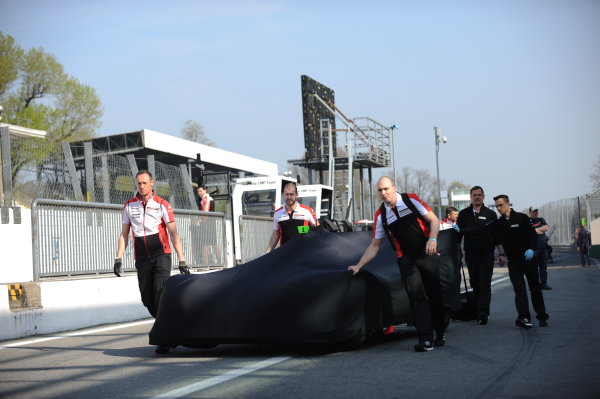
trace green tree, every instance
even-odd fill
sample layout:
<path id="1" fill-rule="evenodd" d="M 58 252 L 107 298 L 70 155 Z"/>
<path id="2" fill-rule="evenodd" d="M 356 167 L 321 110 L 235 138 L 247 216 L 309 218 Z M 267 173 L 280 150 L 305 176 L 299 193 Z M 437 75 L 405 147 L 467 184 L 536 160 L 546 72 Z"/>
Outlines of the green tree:
<path id="1" fill-rule="evenodd" d="M 49 129 L 50 138 L 54 141 L 62 141 L 68 139 L 88 139 L 94 136 L 94 132 L 100 125 L 100 118 L 102 114 L 102 110 L 101 103 L 94 89 L 89 86 L 81 84 L 76 78 L 68 78 L 56 86 L 55 99 L 56 106 L 50 114 Z"/>
<path id="2" fill-rule="evenodd" d="M 447 185 L 447 190 L 470 190 L 471 186 L 459 180 L 455 180 L 453 181 Z"/>
<path id="3" fill-rule="evenodd" d="M 11 36 L 0 32 L 0 101 L 5 109 L 5 122 L 13 124 L 47 131 L 49 140 L 56 142 L 60 141 L 92 138 L 100 124 L 100 120 L 103 112 L 101 102 L 95 90 L 65 73 L 64 68 L 53 54 L 48 53 L 41 47 L 23 51 Z"/>
<path id="4" fill-rule="evenodd" d="M 91 138 L 99 126 L 102 113 L 101 101 L 93 88 L 82 83 L 65 73 L 64 68 L 53 54 L 48 53 L 41 47 L 23 51 L 11 36 L 0 32 L 0 103 L 4 107 L 3 122 L 20 126 L 47 131 L 46 140 L 24 139 L 15 139 L 11 146 L 13 184 L 16 186 L 22 169 L 39 170 L 57 142 Z"/>
<path id="5" fill-rule="evenodd" d="M 16 81 L 19 73 L 19 66 L 22 60 L 24 52 L 17 44 L 12 36 L 6 35 L 0 31 L 0 97 L 9 90 L 11 85 Z"/>
<path id="6" fill-rule="evenodd" d="M 20 107 L 27 108 L 34 100 L 43 98 L 48 95 L 54 94 L 56 88 L 67 78 L 63 67 L 53 55 L 46 53 L 41 46 L 40 48 L 33 48 L 27 51 L 20 66 L 20 86 L 16 96 L 20 101 Z"/>
<path id="7" fill-rule="evenodd" d="M 187 140 L 214 147 L 216 147 L 216 143 L 212 140 L 206 136 L 204 128 L 201 124 L 197 122 L 192 120 L 187 120 L 184 125 L 181 132 L 181 137 Z"/>

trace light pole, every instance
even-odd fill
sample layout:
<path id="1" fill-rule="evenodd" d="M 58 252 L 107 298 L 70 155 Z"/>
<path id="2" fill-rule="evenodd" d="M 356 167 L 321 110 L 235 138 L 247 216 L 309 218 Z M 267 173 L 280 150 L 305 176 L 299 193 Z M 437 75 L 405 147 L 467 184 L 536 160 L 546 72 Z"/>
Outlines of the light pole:
<path id="1" fill-rule="evenodd" d="M 441 135 L 441 129 L 438 129 L 438 127 L 434 127 L 435 139 L 436 158 L 437 180 L 438 202 L 438 218 L 442 221 L 442 214 L 441 191 L 440 183 L 439 164 L 439 158 L 438 160 L 439 146 L 440 142 L 445 143 L 448 141 L 447 137 Z"/>
<path id="2" fill-rule="evenodd" d="M 394 136 L 394 130 L 400 128 L 396 125 L 394 124 L 389 126 L 389 129 L 391 129 L 391 161 L 393 177 L 394 187 L 396 184 L 396 176 L 395 161 L 395 157 Z"/>

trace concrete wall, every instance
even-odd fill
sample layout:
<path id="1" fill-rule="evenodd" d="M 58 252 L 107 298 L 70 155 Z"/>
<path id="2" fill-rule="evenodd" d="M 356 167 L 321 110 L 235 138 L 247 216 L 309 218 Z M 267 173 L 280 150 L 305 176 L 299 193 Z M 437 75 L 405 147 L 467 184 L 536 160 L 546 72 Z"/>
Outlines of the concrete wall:
<path id="1" fill-rule="evenodd" d="M 590 222 L 590 230 L 592 239 L 590 251 L 590 256 L 600 259 L 600 218 L 597 218 Z"/>
<path id="2" fill-rule="evenodd" d="M 21 224 L 14 224 L 14 220 L 12 208 L 10 210 L 10 223 L 6 224 L 0 224 L 0 242 L 2 246 L 2 260 L 0 263 L 0 283 L 26 282 L 33 281 L 33 260 L 31 222 L 31 210 L 26 208 L 21 207 Z"/>
<path id="3" fill-rule="evenodd" d="M 150 317 L 149 313 L 141 303 L 140 295 L 136 275 L 118 278 L 114 277 L 97 278 L 61 281 L 45 281 L 39 283 L 41 308 L 30 308 L 11 310 L 9 305 L 8 286 L 4 284 L 0 284 L 0 340 L 13 339 L 40 334 L 49 334 L 69 330 L 110 323 L 137 320 Z"/>
<path id="4" fill-rule="evenodd" d="M 136 276 L 133 274 L 119 278 L 111 274 L 106 276 L 85 278 L 71 278 L 63 280 L 44 280 L 40 282 L 33 282 L 33 261 L 31 219 L 31 210 L 21 207 L 21 224 L 14 224 L 12 210 L 10 224 L 0 224 L 0 241 L 2 245 L 2 259 L 0 263 L 0 340 L 14 339 L 41 334 L 50 334 L 68 330 L 85 328 L 103 324 L 136 320 L 151 317 L 146 308 L 142 305 Z M 25 290 L 24 295 L 27 300 L 23 307 L 10 306 L 9 294 L 9 284 L 20 283 Z M 226 223 L 227 243 L 227 257 L 229 267 L 233 266 L 234 259 L 233 252 L 231 223 Z"/>

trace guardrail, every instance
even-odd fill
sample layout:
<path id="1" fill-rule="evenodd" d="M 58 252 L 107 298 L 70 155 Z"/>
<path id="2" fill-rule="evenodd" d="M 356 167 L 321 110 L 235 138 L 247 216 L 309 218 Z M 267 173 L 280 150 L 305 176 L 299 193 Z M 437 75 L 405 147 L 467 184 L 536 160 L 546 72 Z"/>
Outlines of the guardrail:
<path id="1" fill-rule="evenodd" d="M 38 281 L 42 278 L 51 277 L 112 273 L 118 237 L 121 230 L 121 205 L 56 200 L 37 199 L 32 202 L 32 231 L 33 269 L 34 281 Z M 221 213 L 174 209 L 177 226 L 187 263 L 192 268 L 226 268 L 226 248 L 225 215 Z M 123 258 L 123 271 L 135 271 L 131 241 Z M 172 257 L 174 269 L 177 265 L 177 255 Z"/>
<path id="2" fill-rule="evenodd" d="M 239 217 L 240 240 L 241 254 L 241 262 L 245 263 L 261 256 L 264 255 L 273 231 L 273 218 L 267 217 L 243 215 Z"/>
<path id="3" fill-rule="evenodd" d="M 552 251 L 554 252 L 567 253 L 578 253 L 577 247 L 573 244 L 569 245 L 551 245 L 552 247 Z"/>

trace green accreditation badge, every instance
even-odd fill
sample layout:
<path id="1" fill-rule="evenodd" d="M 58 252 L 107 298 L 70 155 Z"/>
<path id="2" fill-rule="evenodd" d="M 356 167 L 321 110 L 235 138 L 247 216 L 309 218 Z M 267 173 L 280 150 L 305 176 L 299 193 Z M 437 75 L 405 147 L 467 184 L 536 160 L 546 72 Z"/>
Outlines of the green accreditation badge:
<path id="1" fill-rule="evenodd" d="M 309 232 L 310 226 L 297 226 L 298 232 L 300 234 L 307 234 Z"/>

